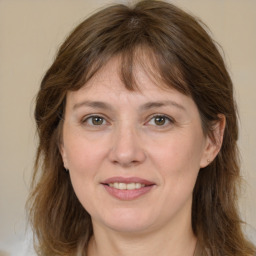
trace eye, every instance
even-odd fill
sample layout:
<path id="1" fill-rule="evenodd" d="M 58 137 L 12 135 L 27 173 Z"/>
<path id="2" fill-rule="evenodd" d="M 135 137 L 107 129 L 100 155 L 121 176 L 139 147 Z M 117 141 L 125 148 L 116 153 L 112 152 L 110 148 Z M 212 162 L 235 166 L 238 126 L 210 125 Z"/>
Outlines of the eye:
<path id="1" fill-rule="evenodd" d="M 173 123 L 173 120 L 170 118 L 164 115 L 156 115 L 154 116 L 150 119 L 148 123 L 149 125 L 158 126 L 165 126 L 169 124 Z"/>
<path id="2" fill-rule="evenodd" d="M 103 117 L 95 115 L 96 116 L 90 116 L 84 119 L 83 122 L 84 123 L 88 124 L 86 125 L 95 126 L 99 126 L 104 125 L 106 124 L 106 120 Z"/>

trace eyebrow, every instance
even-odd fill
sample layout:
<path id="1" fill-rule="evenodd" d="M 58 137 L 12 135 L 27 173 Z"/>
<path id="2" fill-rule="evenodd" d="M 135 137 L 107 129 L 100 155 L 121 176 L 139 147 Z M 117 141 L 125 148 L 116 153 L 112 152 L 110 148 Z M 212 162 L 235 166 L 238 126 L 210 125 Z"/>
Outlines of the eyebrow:
<path id="1" fill-rule="evenodd" d="M 186 111 L 185 107 L 182 105 L 174 101 L 170 100 L 165 100 L 167 101 L 156 101 L 148 102 L 142 105 L 139 109 L 140 111 L 144 111 L 149 110 L 153 108 L 158 108 L 168 106 L 173 106 L 178 108 L 184 111 Z M 77 103 L 73 106 L 73 110 L 77 110 L 76 109 L 84 106 L 98 109 L 113 110 L 113 107 L 108 103 L 103 102 L 99 101 L 83 101 L 79 103 Z"/>
<path id="2" fill-rule="evenodd" d="M 178 108 L 184 111 L 186 111 L 185 107 L 182 105 L 174 101 L 170 100 L 165 100 L 167 101 L 159 101 L 153 102 L 149 102 L 145 104 L 140 107 L 140 110 L 148 110 L 152 108 L 156 108 L 168 106 L 173 106 Z"/>
<path id="3" fill-rule="evenodd" d="M 103 109 L 112 110 L 113 108 L 110 104 L 99 101 L 84 101 L 79 103 L 78 103 L 73 106 L 73 110 L 74 110 L 81 107 L 85 106 L 93 108 Z"/>

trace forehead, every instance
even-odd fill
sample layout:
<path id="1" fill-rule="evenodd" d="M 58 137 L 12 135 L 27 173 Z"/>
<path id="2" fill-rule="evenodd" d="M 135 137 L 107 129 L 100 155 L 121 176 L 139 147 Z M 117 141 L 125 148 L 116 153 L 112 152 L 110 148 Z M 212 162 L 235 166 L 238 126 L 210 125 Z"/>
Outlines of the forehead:
<path id="1" fill-rule="evenodd" d="M 150 64 L 150 62 L 147 62 L 146 56 L 141 56 L 140 60 L 136 62 L 133 62 L 132 69 L 133 80 L 129 81 L 123 81 L 123 76 L 121 68 L 122 63 L 122 59 L 118 57 L 115 57 L 111 59 L 88 81 L 79 90 L 68 93 L 74 96 L 79 97 L 79 95 L 86 95 L 100 94 L 109 96 L 114 94 L 119 95 L 128 93 L 132 95 L 148 95 L 153 94 L 152 97 L 156 94 L 155 93 L 165 96 L 169 92 L 176 91 L 173 87 L 164 83 L 162 78 L 157 69 Z M 133 89 L 127 89 L 127 85 L 129 88 Z M 125 83 L 131 83 L 126 85 Z M 142 61 L 143 58 L 145 61 Z"/>
<path id="2" fill-rule="evenodd" d="M 192 105 L 195 105 L 191 98 L 181 93 L 172 87 L 168 87 L 159 77 L 158 75 L 152 76 L 152 70 L 148 71 L 142 65 L 136 64 L 134 65 L 133 70 L 134 77 L 136 84 L 136 88 L 133 90 L 128 90 L 125 85 L 120 74 L 120 58 L 113 58 L 102 68 L 82 87 L 78 91 L 69 92 L 67 98 L 67 105 L 72 107 L 79 105 L 84 105 L 83 102 L 103 102 L 111 105 L 115 104 L 121 108 L 131 106 L 139 107 L 144 104 L 153 104 L 155 107 L 161 103 L 172 102 L 172 105 L 180 106 L 184 109 Z"/>

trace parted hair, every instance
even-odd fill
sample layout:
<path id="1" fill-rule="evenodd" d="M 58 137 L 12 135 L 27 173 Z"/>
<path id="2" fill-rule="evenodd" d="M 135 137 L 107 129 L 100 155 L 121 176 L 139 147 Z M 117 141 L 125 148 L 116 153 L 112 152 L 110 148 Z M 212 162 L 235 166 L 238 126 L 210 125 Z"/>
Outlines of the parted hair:
<path id="1" fill-rule="evenodd" d="M 245 237 L 241 229 L 242 222 L 239 215 L 237 203 L 239 189 L 241 182 L 238 151 L 237 146 L 238 130 L 236 105 L 233 96 L 233 86 L 218 46 L 211 37 L 207 28 L 201 21 L 171 4 L 163 1 L 144 0 L 132 5 L 117 4 L 105 8 L 92 15 L 75 28 L 60 47 L 55 59 L 43 78 L 36 100 L 35 117 L 39 139 L 30 196 L 27 204 L 29 216 L 34 231 L 36 252 L 42 256 L 58 256 L 86 255 L 86 249 L 93 230 L 90 216 L 80 203 L 76 196 L 71 183 L 69 175 L 64 168 L 59 148 L 61 141 L 63 119 L 67 92 L 77 90 L 84 86 L 89 79 L 113 57 L 120 56 L 120 76 L 127 90 L 137 90 L 133 67 L 136 62 L 144 62 L 137 56 L 141 51 L 148 56 L 147 63 L 140 63 L 145 67 L 151 69 L 150 74 L 161 80 L 166 85 L 177 90 L 193 99 L 199 111 L 202 125 L 205 135 L 213 136 L 212 128 L 219 119 L 220 114 L 225 115 L 226 119 L 226 124 L 222 146 L 218 154 L 211 164 L 200 170 L 193 192 L 192 213 L 192 225 L 193 231 L 203 249 L 213 256 L 250 256 L 255 252 L 255 248 Z"/>

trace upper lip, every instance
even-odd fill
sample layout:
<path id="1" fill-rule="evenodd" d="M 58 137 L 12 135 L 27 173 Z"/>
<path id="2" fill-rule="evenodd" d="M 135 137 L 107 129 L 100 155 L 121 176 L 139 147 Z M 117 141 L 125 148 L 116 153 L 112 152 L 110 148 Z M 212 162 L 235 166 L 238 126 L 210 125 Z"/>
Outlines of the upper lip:
<path id="1" fill-rule="evenodd" d="M 112 177 L 107 179 L 100 183 L 104 184 L 117 183 L 115 182 L 119 183 L 123 183 L 127 184 L 132 183 L 137 183 L 144 184 L 148 186 L 150 185 L 154 185 L 155 183 L 151 181 L 137 177 Z"/>

